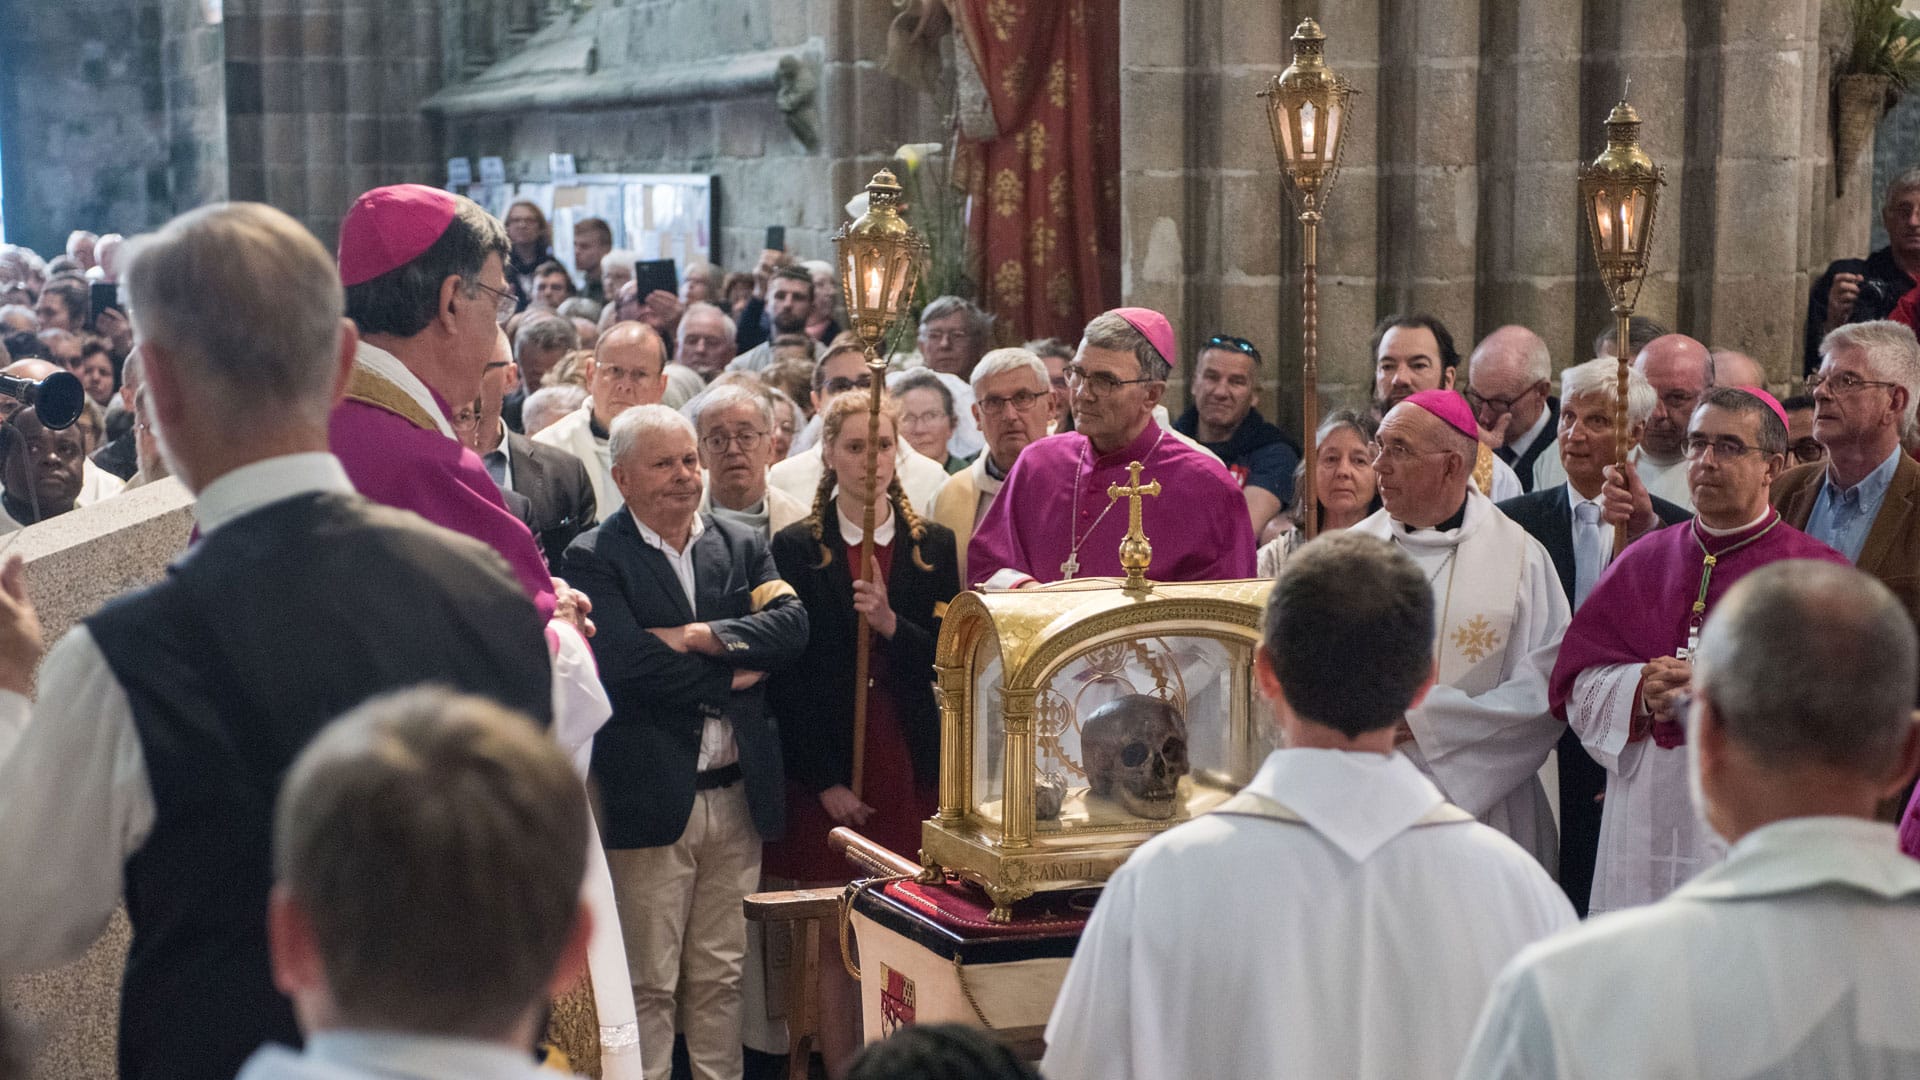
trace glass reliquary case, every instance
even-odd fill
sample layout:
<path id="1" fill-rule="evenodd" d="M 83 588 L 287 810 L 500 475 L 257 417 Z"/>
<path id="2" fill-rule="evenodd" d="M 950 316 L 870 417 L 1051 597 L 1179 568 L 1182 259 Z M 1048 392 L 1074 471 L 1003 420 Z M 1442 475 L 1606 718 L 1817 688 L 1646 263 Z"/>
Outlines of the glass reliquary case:
<path id="1" fill-rule="evenodd" d="M 982 886 L 994 902 L 993 920 L 1009 919 L 1011 903 L 1040 891 L 1103 883 L 1141 842 L 1214 808 L 1250 780 L 1271 746 L 1253 686 L 1252 665 L 1269 581 L 1253 580 L 1179 584 L 1151 583 L 1135 579 L 1087 578 L 1015 590 L 961 594 L 946 613 L 935 656 L 942 725 L 940 809 L 923 827 L 922 860 L 929 878 L 948 870 Z"/>

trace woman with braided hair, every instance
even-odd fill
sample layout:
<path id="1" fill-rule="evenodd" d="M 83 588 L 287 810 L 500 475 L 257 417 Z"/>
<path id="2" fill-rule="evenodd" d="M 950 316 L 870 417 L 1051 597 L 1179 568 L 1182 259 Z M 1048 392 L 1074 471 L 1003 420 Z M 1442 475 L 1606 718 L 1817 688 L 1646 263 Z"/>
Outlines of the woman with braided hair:
<path id="1" fill-rule="evenodd" d="M 781 576 L 796 590 L 809 615 L 809 642 L 800 660 L 768 683 L 769 703 L 780 729 L 788 783 L 788 826 L 785 838 L 766 847 L 763 872 L 807 886 L 834 886 L 850 880 L 851 866 L 827 848 L 827 833 L 843 824 L 910 858 L 919 850 L 921 823 L 936 811 L 940 723 L 932 692 L 934 646 L 941 616 L 959 588 L 955 540 L 950 530 L 916 515 L 895 476 L 896 412 L 883 398 L 872 492 L 866 470 L 870 399 L 867 391 L 849 391 L 834 398 L 824 411 L 821 438 L 823 473 L 808 517 L 775 534 L 771 550 Z M 839 961 L 823 953 L 821 985 L 822 1052 L 835 1077 L 858 1046 L 858 1003 Z M 864 612 L 873 630 L 861 792 L 852 791 L 854 678 L 857 622 Z M 861 531 L 866 502 L 877 494 L 873 545 L 865 544 Z M 878 567 L 875 582 L 862 581 L 861 568 L 868 559 Z"/>

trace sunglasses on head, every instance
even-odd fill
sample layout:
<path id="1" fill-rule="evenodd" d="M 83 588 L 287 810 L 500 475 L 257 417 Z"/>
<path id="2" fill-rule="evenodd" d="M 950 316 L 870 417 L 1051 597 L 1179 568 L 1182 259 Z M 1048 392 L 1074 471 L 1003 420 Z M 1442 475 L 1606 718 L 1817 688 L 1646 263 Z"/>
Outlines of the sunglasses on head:
<path id="1" fill-rule="evenodd" d="M 1215 335 L 1207 341 L 1208 348 L 1229 348 L 1240 352 L 1251 357 L 1257 362 L 1261 359 L 1260 353 L 1252 343 L 1242 338 L 1229 335 Z"/>

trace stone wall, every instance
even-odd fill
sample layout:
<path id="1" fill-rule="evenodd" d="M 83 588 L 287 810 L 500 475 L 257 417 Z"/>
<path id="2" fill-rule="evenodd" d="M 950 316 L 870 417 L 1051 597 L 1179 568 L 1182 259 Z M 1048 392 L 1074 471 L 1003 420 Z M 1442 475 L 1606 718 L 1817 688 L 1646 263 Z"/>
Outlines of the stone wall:
<path id="1" fill-rule="evenodd" d="M 445 117 L 445 156 L 502 156 L 511 182 L 544 182 L 551 152 L 572 152 L 578 172 L 693 172 L 717 176 L 718 212 L 717 257 L 728 267 L 744 270 L 758 257 L 767 225 L 785 225 L 790 250 L 807 257 L 830 257 L 830 236 L 843 220 L 841 208 L 901 142 L 942 139 L 945 126 L 915 95 L 877 70 L 892 9 L 888 0 L 741 0 L 719 17 L 711 0 L 645 0 L 541 14 L 546 23 L 511 54 L 488 66 L 460 62 L 477 77 L 436 97 L 429 109 Z M 817 149 L 802 144 L 775 103 L 775 65 L 791 56 L 816 83 Z M 475 45 L 463 37 L 451 44 L 458 55 Z M 446 0 L 451 9 L 483 0 Z"/>
<path id="2" fill-rule="evenodd" d="M 0 38 L 6 57 L 0 69 L 0 143 L 8 239 L 50 254 L 62 252 L 68 231 L 78 228 L 134 234 L 226 192 L 226 142 L 221 82 L 222 34 L 203 0 L 0 0 Z"/>
<path id="3" fill-rule="evenodd" d="M 1820 0 L 1675 4 L 1660 0 L 1558 0 L 1496 5 L 1474 0 L 1231 0 L 1220 6 L 1124 0 L 1121 47 L 1125 231 L 1123 291 L 1128 302 L 1164 308 L 1173 318 L 1187 356 L 1212 332 L 1250 337 L 1268 356 L 1267 385 L 1282 416 L 1298 416 L 1299 230 L 1283 192 L 1257 92 L 1291 60 L 1290 33 L 1306 14 L 1322 21 L 1329 63 L 1359 89 L 1341 172 L 1320 235 L 1321 393 L 1325 405 L 1364 403 L 1371 376 L 1369 328 L 1386 312 L 1427 309 L 1448 323 L 1465 355 L 1479 336 L 1505 322 L 1525 323 L 1546 337 L 1558 367 L 1583 360 L 1610 316 L 1577 215 L 1575 169 L 1604 145 L 1603 119 L 1629 76 L 1647 150 L 1668 174 L 1654 236 L 1654 264 L 1638 310 L 1711 343 L 1753 352 L 1779 381 L 1795 375 L 1808 275 L 1866 236 L 1860 205 L 1835 201 Z"/>

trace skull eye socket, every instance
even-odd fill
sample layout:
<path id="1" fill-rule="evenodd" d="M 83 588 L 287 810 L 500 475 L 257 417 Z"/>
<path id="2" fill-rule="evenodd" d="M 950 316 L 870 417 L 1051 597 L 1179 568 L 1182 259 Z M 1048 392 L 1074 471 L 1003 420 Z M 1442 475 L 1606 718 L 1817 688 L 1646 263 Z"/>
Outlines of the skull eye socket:
<path id="1" fill-rule="evenodd" d="M 1185 741 L 1176 737 L 1168 740 L 1165 746 L 1164 751 L 1167 757 L 1176 761 L 1185 759 L 1187 748 Z"/>
<path id="2" fill-rule="evenodd" d="M 1135 741 L 1127 744 L 1121 752 L 1120 758 L 1123 765 L 1130 768 L 1136 768 L 1145 763 L 1149 754 L 1149 749 L 1144 742 Z"/>

